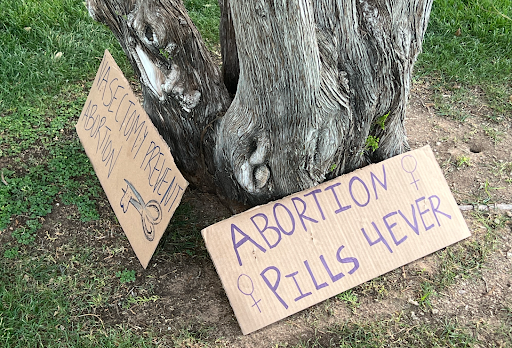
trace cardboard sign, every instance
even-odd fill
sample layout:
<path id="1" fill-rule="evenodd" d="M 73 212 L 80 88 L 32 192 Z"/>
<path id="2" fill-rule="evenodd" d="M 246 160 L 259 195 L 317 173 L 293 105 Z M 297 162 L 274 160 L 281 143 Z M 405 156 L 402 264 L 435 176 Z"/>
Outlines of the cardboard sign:
<path id="1" fill-rule="evenodd" d="M 133 93 L 128 82 L 108 51 L 106 51 L 85 105 L 76 127 L 78 135 L 99 179 L 113 209 L 142 266 L 146 268 L 175 210 L 179 204 L 188 183 L 182 176 L 175 164 L 169 148 L 158 132 Z"/>
<path id="2" fill-rule="evenodd" d="M 469 231 L 430 148 L 424 147 L 342 176 L 311 189 L 250 210 L 202 230 L 203 237 L 242 330 L 245 335 L 369 280 L 470 236 Z"/>

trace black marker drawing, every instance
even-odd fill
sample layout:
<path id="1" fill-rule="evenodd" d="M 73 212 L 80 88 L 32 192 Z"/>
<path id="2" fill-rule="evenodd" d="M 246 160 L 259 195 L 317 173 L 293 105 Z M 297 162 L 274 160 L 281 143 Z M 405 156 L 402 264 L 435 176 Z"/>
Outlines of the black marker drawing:
<path id="1" fill-rule="evenodd" d="M 124 213 L 126 213 L 130 203 L 135 207 L 141 216 L 143 230 L 146 240 L 153 241 L 155 234 L 155 226 L 161 222 L 162 218 L 162 210 L 160 204 L 155 200 L 151 200 L 146 204 L 142 197 L 132 184 L 128 180 L 124 179 L 127 184 L 126 189 L 122 189 L 123 193 L 120 203 Z"/>

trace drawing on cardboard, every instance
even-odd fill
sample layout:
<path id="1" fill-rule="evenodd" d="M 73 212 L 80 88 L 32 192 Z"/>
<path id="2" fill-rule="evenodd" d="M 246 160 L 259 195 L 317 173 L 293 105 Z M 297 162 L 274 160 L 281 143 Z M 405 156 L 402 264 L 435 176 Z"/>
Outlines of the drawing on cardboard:
<path id="1" fill-rule="evenodd" d="M 249 276 L 245 274 L 241 274 L 238 279 L 237 284 L 239 291 L 243 294 L 247 296 L 250 296 L 253 301 L 252 307 L 256 306 L 259 312 L 261 314 L 261 310 L 258 304 L 261 300 L 262 299 L 256 300 L 253 295 L 254 291 L 254 285 L 252 280 Z M 249 286 L 246 286 L 250 284 L 250 289 L 249 291 Z M 249 280 L 244 280 L 244 279 L 248 279 Z"/>
<path id="2" fill-rule="evenodd" d="M 151 200 L 146 204 L 140 194 L 132 184 L 128 180 L 124 179 L 127 185 L 126 189 L 122 189 L 123 193 L 120 204 L 125 214 L 128 210 L 129 204 L 132 204 L 140 214 L 144 235 L 148 241 L 153 241 L 155 236 L 155 225 L 158 225 L 162 220 L 162 210 L 160 204 L 155 200 Z"/>
<path id="3" fill-rule="evenodd" d="M 91 162 L 118 220 L 142 266 L 146 268 L 178 205 L 188 184 L 177 168 L 168 145 L 159 133 L 133 93 L 128 82 L 108 51 L 106 51 L 86 102 L 76 126 L 76 130 L 85 151 Z"/>
<path id="4" fill-rule="evenodd" d="M 244 334 L 252 332 L 394 269 L 468 237 L 470 233 L 446 182 L 432 150 L 427 146 L 366 167 L 328 181 L 309 189 L 249 210 L 204 229 L 202 233 L 207 247 Z"/>
<path id="5" fill-rule="evenodd" d="M 414 184 L 416 188 L 416 190 L 419 190 L 418 185 L 419 179 L 415 179 L 414 172 L 416 171 L 417 167 L 417 161 L 415 157 L 409 154 L 406 155 L 401 158 L 401 165 L 403 170 L 408 173 L 411 174 L 413 181 L 409 184 Z"/>

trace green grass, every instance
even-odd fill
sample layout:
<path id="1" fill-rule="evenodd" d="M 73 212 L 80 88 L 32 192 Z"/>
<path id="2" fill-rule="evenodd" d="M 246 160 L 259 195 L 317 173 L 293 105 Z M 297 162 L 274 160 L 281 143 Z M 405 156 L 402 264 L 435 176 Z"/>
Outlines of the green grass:
<path id="1" fill-rule="evenodd" d="M 473 337 L 472 333 L 459 327 L 455 321 L 437 322 L 431 324 L 419 323 L 412 327 L 401 314 L 395 314 L 386 318 L 364 321 L 351 321 L 341 324 L 334 325 L 315 333 L 314 337 L 299 343 L 295 348 L 319 348 L 323 347 L 354 348 L 407 347 L 472 347 L 479 341 Z"/>
<path id="2" fill-rule="evenodd" d="M 126 58 L 121 59 L 122 53 L 119 45 L 106 28 L 93 22 L 89 17 L 82 0 L 56 0 L 34 1 L 3 0 L 0 4 L 0 82 L 0 114 L 8 111 L 15 112 L 21 108 L 31 107 L 46 110 L 52 97 L 57 96 L 65 85 L 81 80 L 89 79 L 96 70 L 105 49 L 109 49 L 122 68 L 127 66 Z M 58 52 L 62 53 L 61 58 L 55 58 Z"/>
<path id="3" fill-rule="evenodd" d="M 105 328 L 103 323 L 93 313 L 98 306 L 94 299 L 99 294 L 108 295 L 103 287 L 109 276 L 105 270 L 95 269 L 95 263 L 88 261 L 90 252 L 85 248 L 74 255 L 72 262 L 81 266 L 80 270 L 66 262 L 57 264 L 45 255 L 29 257 L 29 254 L 20 255 L 17 260 L 0 258 L 0 346 L 5 347 L 146 347 L 154 346 L 150 338 L 138 335 L 123 327 Z"/>
<path id="4" fill-rule="evenodd" d="M 128 293 L 128 287 L 143 288 L 144 277 L 121 266 L 117 268 L 100 267 L 91 257 L 93 247 L 83 245 L 83 240 L 71 240 L 72 245 L 60 245 L 61 259 L 44 250 L 45 222 L 57 203 L 75 206 L 81 221 L 98 220 L 100 207 L 106 203 L 99 183 L 75 133 L 74 126 L 86 99 L 90 85 L 105 49 L 109 50 L 126 75 L 132 75 L 129 65 L 118 43 L 108 29 L 89 18 L 82 0 L 1 0 L 0 5 L 0 153 L 3 177 L 7 185 L 0 182 L 0 234 L 4 244 L 0 246 L 0 347 L 148 347 L 156 345 L 150 330 L 144 334 L 136 333 L 123 326 L 112 327 L 98 319 L 95 311 L 107 308 L 116 292 Z M 418 76 L 436 75 L 444 89 L 456 82 L 462 84 L 460 102 L 466 102 L 467 89 L 475 85 L 482 87 L 496 112 L 509 112 L 508 96 L 512 93 L 512 20 L 512 2 L 508 0 L 483 0 L 477 1 L 436 0 L 422 53 L 417 66 Z M 446 346 L 463 347 L 476 343 L 471 335 L 452 322 L 410 326 L 398 315 L 381 320 L 353 322 L 330 327 L 326 334 L 314 337 L 298 346 L 378 347 L 383 346 Z M 495 244 L 496 218 L 478 214 L 477 219 L 489 229 L 484 236 L 438 252 L 441 271 L 423 282 L 416 298 L 423 308 L 428 308 L 436 290 L 449 286 L 461 277 L 466 278 L 478 273 Z M 189 204 L 181 204 L 156 252 L 197 256 L 207 255 L 196 223 L 200 218 Z M 218 45 L 219 8 L 216 0 L 186 0 L 185 5 L 210 49 Z M 337 296 L 356 312 L 364 295 L 379 299 L 387 298 L 389 291 L 389 275 L 385 275 Z M 184 326 L 179 332 L 169 333 L 174 346 L 199 346 L 211 341 L 213 333 L 205 329 Z M 120 301 L 127 307 L 159 300 L 150 289 L 134 297 L 127 297 Z M 499 132 L 490 127 L 487 132 L 499 142 Z M 123 252 L 106 247 L 105 257 Z M 510 335 L 510 329 L 503 329 L 503 335 Z M 454 35 L 461 27 L 461 36 Z"/>
<path id="5" fill-rule="evenodd" d="M 480 273 L 485 261 L 495 249 L 498 242 L 498 237 L 495 231 L 498 227 L 502 227 L 505 221 L 505 217 L 498 217 L 492 214 L 487 214 L 480 212 L 474 212 L 473 216 L 486 229 L 482 236 L 478 237 L 473 236 L 463 242 L 437 252 L 440 261 L 439 268 L 439 273 L 432 279 L 432 283 L 439 289 L 445 288 L 451 285 L 459 278 L 465 279 L 471 277 Z"/>
<path id="6" fill-rule="evenodd" d="M 128 63 L 118 43 L 107 29 L 91 20 L 82 1 L 73 0 L 18 1 L 6 0 L 0 3 L 0 91 L 0 155 L 11 159 L 2 172 L 8 185 L 0 185 L 0 229 L 5 229 L 12 217 L 22 215 L 31 222 L 44 217 L 52 211 L 52 206 L 59 200 L 66 204 L 76 204 L 84 220 L 96 219 L 98 215 L 94 201 L 100 191 L 100 186 L 77 138 L 74 134 L 74 122 L 80 113 L 88 93 L 88 82 L 93 77 L 105 49 L 109 49 L 120 65 L 126 69 Z M 23 245 L 32 240 L 33 228 L 22 227 L 15 234 Z"/>
<path id="7" fill-rule="evenodd" d="M 484 90 L 489 103 L 498 113 L 511 112 L 512 108 L 508 98 L 512 93 L 512 2 L 508 0 L 479 0 L 475 1 L 465 0 L 436 0 L 433 4 L 431 17 L 423 45 L 423 52 L 419 57 L 416 67 L 417 75 L 422 76 L 437 76 L 443 86 L 449 88 L 456 83 L 466 86 L 479 86 Z M 460 27 L 460 37 L 456 34 Z"/>
<path id="8" fill-rule="evenodd" d="M 211 49 L 219 43 L 219 27 L 220 9 L 217 0 L 185 0 L 184 3 L 192 20 L 200 32 L 208 47 Z"/>
<path id="9" fill-rule="evenodd" d="M 187 202 L 182 202 L 176 210 L 165 233 L 162 238 L 156 253 L 164 252 L 172 254 L 181 253 L 191 256 L 205 257 L 207 253 L 201 234 L 200 229 L 196 227 L 198 221 L 198 217 L 192 206 Z"/>
<path id="10" fill-rule="evenodd" d="M 433 4 L 431 17 L 423 45 L 423 52 L 418 63 L 423 73 L 440 72 L 445 79 L 473 84 L 479 84 L 483 81 L 497 83 L 505 83 L 510 84 L 512 80 L 512 19 L 506 17 L 512 17 L 512 2 L 508 0 L 478 0 L 474 1 L 466 0 L 436 0 Z M 460 36 L 456 36 L 456 32 L 460 28 Z"/>
<path id="11" fill-rule="evenodd" d="M 82 221 L 99 218 L 97 199 L 102 189 L 75 133 L 74 126 L 86 99 L 90 85 L 105 49 L 109 49 L 123 69 L 129 73 L 127 61 L 118 43 L 108 30 L 90 19 L 82 1 L 74 0 L 14 1 L 4 0 L 0 4 L 0 154 L 3 159 L 2 177 L 8 185 L 0 182 L 0 232 L 13 238 L 2 246 L 0 259 L 0 347 L 142 347 L 153 346 L 149 337 L 137 335 L 124 327 L 106 328 L 91 314 L 109 295 L 104 286 L 110 278 L 105 269 L 94 269 L 95 263 L 87 262 L 90 252 L 86 247 L 79 248 L 68 260 L 57 263 L 50 257 L 38 253 L 35 243 L 45 217 L 52 211 L 56 203 L 76 205 Z M 5 230 L 10 225 L 14 228 Z"/>
<path id="12" fill-rule="evenodd" d="M 25 215 L 29 221 L 43 217 L 50 213 L 55 202 L 59 200 L 66 204 L 77 204 L 84 221 L 99 217 L 94 201 L 101 189 L 88 159 L 76 136 L 72 135 L 74 130 L 72 119 L 78 116 L 86 97 L 85 91 L 79 91 L 78 94 L 63 94 L 60 98 L 74 97 L 70 100 L 61 100 L 53 105 L 53 109 L 45 111 L 28 108 L 24 108 L 25 113 L 17 112 L 0 118 L 0 127 L 5 133 L 0 142 L 0 148 L 3 154 L 12 159 L 6 168 L 1 168 L 7 185 L 0 185 L 0 229 L 4 229 L 10 222 L 13 216 Z"/>

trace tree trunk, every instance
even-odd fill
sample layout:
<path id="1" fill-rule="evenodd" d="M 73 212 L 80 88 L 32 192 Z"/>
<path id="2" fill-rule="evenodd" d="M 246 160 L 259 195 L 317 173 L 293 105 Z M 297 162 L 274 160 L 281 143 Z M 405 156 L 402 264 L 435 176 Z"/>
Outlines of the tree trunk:
<path id="1" fill-rule="evenodd" d="M 227 198 L 252 205 L 278 198 L 313 186 L 325 180 L 409 150 L 404 127 L 405 110 L 409 92 L 413 65 L 420 51 L 433 0 L 251 0 L 239 1 L 219 0 L 221 7 L 221 39 L 223 59 L 223 79 L 218 72 L 180 0 L 88 0 L 88 7 L 93 18 L 108 25 L 119 39 L 142 83 L 145 101 L 144 107 L 170 147 L 177 164 L 189 180 L 197 185 L 211 187 L 212 181 Z M 223 80 L 235 97 L 231 103 Z"/>
<path id="2" fill-rule="evenodd" d="M 220 74 L 203 42 L 199 33 L 191 21 L 181 0 L 169 0 L 163 1 L 153 0 L 143 1 L 127 0 L 88 0 L 87 4 L 90 14 L 94 19 L 107 25 L 113 32 L 121 44 L 141 82 L 144 100 L 144 108 L 164 139 L 169 145 L 177 166 L 191 183 L 204 189 L 211 189 L 214 185 L 213 177 L 215 170 L 213 154 L 215 145 L 214 129 L 217 119 L 225 113 L 231 101 Z"/>
<path id="3" fill-rule="evenodd" d="M 220 25 L 219 31 L 220 33 L 219 37 L 221 46 L 222 64 L 222 73 L 224 79 L 224 83 L 231 94 L 235 94 L 236 92 L 240 70 L 238 58 L 238 54 L 232 16 L 231 15 L 230 0 L 219 0 L 219 4 L 221 12 Z"/>

